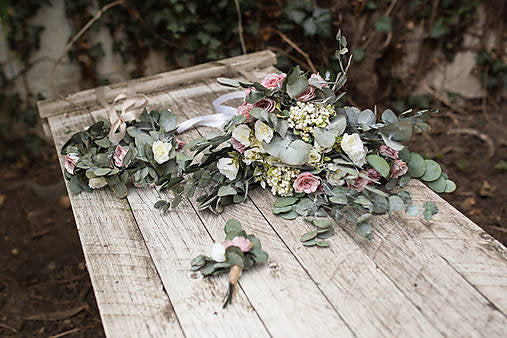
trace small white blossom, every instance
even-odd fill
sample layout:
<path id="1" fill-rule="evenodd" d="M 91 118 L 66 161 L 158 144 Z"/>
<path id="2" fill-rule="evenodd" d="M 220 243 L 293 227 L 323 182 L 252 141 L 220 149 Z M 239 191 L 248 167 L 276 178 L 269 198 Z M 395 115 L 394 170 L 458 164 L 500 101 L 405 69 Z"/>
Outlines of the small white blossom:
<path id="1" fill-rule="evenodd" d="M 267 170 L 266 175 L 265 181 L 271 188 L 271 190 L 274 195 L 285 196 L 291 196 L 293 193 L 293 183 L 300 171 L 299 169 L 288 167 L 277 167 L 273 166 Z"/>
<path id="2" fill-rule="evenodd" d="M 226 260 L 225 255 L 225 248 L 221 243 L 215 242 L 217 243 L 213 243 L 212 248 L 211 246 L 210 256 L 214 261 L 219 262 L 223 262 Z"/>
<path id="3" fill-rule="evenodd" d="M 218 160 L 217 166 L 218 170 L 231 181 L 235 179 L 239 170 L 239 165 L 231 158 L 222 158 Z"/>
<path id="4" fill-rule="evenodd" d="M 310 142 L 311 136 L 313 136 L 314 127 L 325 128 L 330 122 L 330 117 L 336 115 L 333 106 L 329 105 L 326 106 L 321 104 L 305 103 L 299 101 L 296 105 L 292 106 L 289 111 L 288 124 L 290 128 L 293 128 L 296 135 L 300 135 L 305 142 Z"/>
<path id="5" fill-rule="evenodd" d="M 169 160 L 169 158 L 170 152 L 172 148 L 172 144 L 168 142 L 163 142 L 158 140 L 153 143 L 152 148 L 153 153 L 155 161 L 159 164 L 163 164 L 165 162 Z"/>
<path id="6" fill-rule="evenodd" d="M 90 178 L 88 184 L 91 189 L 99 189 L 107 185 L 107 183 L 104 177 L 99 177 L 95 178 Z"/>
<path id="7" fill-rule="evenodd" d="M 241 124 L 234 129 L 232 133 L 232 137 L 238 141 L 243 145 L 246 147 L 250 147 L 250 139 L 251 129 L 245 124 Z"/>
<path id="8" fill-rule="evenodd" d="M 255 136 L 259 141 L 263 141 L 267 143 L 269 143 L 271 140 L 273 136 L 273 131 L 268 125 L 263 122 L 259 120 L 257 120 L 255 124 Z"/>
<path id="9" fill-rule="evenodd" d="M 257 161 L 262 159 L 261 152 L 262 154 L 262 150 L 260 148 L 256 147 L 255 148 L 251 148 L 246 150 L 243 155 L 244 155 L 243 162 L 248 165 L 250 165 L 252 162 Z"/>
<path id="10" fill-rule="evenodd" d="M 355 133 L 351 135 L 345 133 L 341 142 L 341 147 L 344 152 L 348 155 L 355 165 L 362 167 L 366 162 L 366 158 L 367 148 L 363 144 L 358 133 Z"/>
<path id="11" fill-rule="evenodd" d="M 310 150 L 309 155 L 309 159 L 308 163 L 311 164 L 315 164 L 321 161 L 321 155 L 318 149 L 314 147 L 311 147 Z"/>

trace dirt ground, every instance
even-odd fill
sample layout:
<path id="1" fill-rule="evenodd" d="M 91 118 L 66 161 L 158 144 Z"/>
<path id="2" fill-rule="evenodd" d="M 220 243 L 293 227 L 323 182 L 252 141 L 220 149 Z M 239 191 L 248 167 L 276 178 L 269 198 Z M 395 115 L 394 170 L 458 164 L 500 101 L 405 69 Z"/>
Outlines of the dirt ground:
<path id="1" fill-rule="evenodd" d="M 63 183 L 54 148 L 48 146 L 38 158 L 22 159 L 15 163 L 1 163 L 0 168 L 0 250 L 0 336 L 16 336 L 20 337 L 66 335 L 77 337 L 99 337 L 104 335 L 71 210 Z M 494 112 L 495 106 L 483 111 L 469 106 L 470 115 L 460 115 L 444 110 L 440 117 L 431 120 L 432 129 L 428 136 L 419 135 L 410 147 L 425 155 L 439 160 L 452 179 L 456 181 L 458 188 L 454 194 L 444 196 L 449 202 L 483 228 L 505 244 L 507 243 L 507 228 L 503 221 L 507 218 L 507 180 L 506 169 L 494 168 L 494 164 L 507 159 L 507 143 L 505 131 L 506 115 Z M 453 128 L 458 121 L 461 127 Z M 454 130 L 455 134 L 449 134 L 448 130 Z M 423 148 L 421 140 L 428 144 Z"/>
<path id="2" fill-rule="evenodd" d="M 70 337 L 100 337 L 104 335 L 88 273 L 85 264 L 72 212 L 68 200 L 54 149 L 48 146 L 46 152 L 40 157 L 11 164 L 2 162 L 0 170 L 0 311 L 0 337 L 48 337 L 63 334 Z"/>

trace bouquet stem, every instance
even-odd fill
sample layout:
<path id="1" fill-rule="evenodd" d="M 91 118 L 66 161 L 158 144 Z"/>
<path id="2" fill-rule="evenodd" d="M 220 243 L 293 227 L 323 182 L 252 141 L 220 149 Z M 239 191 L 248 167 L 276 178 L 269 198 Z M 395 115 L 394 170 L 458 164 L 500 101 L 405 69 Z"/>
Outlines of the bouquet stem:
<path id="1" fill-rule="evenodd" d="M 223 306 L 224 309 L 227 305 L 232 303 L 232 297 L 237 284 L 242 271 L 241 267 L 237 265 L 233 265 L 230 269 L 229 276 L 229 284 L 228 291 L 225 298 L 225 302 Z"/>

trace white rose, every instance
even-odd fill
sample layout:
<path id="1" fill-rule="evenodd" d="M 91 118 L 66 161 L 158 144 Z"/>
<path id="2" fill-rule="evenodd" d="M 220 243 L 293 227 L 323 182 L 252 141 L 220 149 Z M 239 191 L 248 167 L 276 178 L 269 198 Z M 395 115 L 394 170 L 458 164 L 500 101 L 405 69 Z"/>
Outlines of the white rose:
<path id="1" fill-rule="evenodd" d="M 211 246 L 210 256 L 214 261 L 219 262 L 223 262 L 226 260 L 225 255 L 225 248 L 221 243 L 215 242 L 217 243 L 213 243 L 212 248 Z"/>
<path id="2" fill-rule="evenodd" d="M 234 160 L 230 158 L 222 158 L 218 160 L 217 166 L 218 170 L 231 181 L 235 179 L 237 175 L 239 168 L 238 164 L 236 164 Z"/>
<path id="3" fill-rule="evenodd" d="M 259 141 L 263 141 L 267 143 L 269 143 L 271 140 L 273 136 L 273 131 L 268 125 L 263 122 L 259 120 L 257 120 L 255 124 L 255 136 Z"/>
<path id="4" fill-rule="evenodd" d="M 107 185 L 107 183 L 104 177 L 98 177 L 96 178 L 90 178 L 88 184 L 90 188 L 95 189 L 99 189 Z"/>
<path id="5" fill-rule="evenodd" d="M 244 155 L 244 157 L 243 162 L 248 165 L 249 165 L 253 162 L 259 160 L 260 158 L 259 154 L 262 153 L 261 149 L 256 147 L 257 148 L 251 148 L 246 150 L 243 155 Z"/>
<path id="6" fill-rule="evenodd" d="M 241 124 L 234 129 L 232 133 L 232 137 L 234 138 L 246 147 L 250 147 L 250 136 L 251 130 L 247 125 L 243 124 Z"/>
<path id="7" fill-rule="evenodd" d="M 360 138 L 359 134 L 355 133 L 351 135 L 345 133 L 341 142 L 341 147 L 344 151 L 354 163 L 356 165 L 362 167 L 366 162 L 366 156 L 367 148 L 363 144 L 362 140 Z"/>
<path id="8" fill-rule="evenodd" d="M 169 155 L 172 148 L 172 144 L 168 142 L 156 141 L 154 143 L 153 141 L 152 149 L 155 161 L 159 164 L 161 164 L 169 160 Z"/>
<path id="9" fill-rule="evenodd" d="M 321 155 L 317 148 L 311 146 L 309 154 L 309 159 L 308 163 L 313 164 L 318 163 L 321 159 Z"/>

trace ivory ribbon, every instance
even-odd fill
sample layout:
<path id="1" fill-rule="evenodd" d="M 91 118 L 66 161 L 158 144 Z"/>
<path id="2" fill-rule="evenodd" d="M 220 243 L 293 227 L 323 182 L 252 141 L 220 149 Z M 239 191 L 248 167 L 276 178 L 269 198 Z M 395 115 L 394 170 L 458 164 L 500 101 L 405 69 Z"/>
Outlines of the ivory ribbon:
<path id="1" fill-rule="evenodd" d="M 111 105 L 107 104 L 104 92 L 104 87 L 99 87 L 95 90 L 98 101 L 104 106 L 108 112 L 108 118 L 111 125 L 108 137 L 113 144 L 119 143 L 125 137 L 127 126 L 127 122 L 139 120 L 144 108 L 149 104 L 149 99 L 146 95 L 140 94 L 135 95 L 135 80 L 132 80 L 127 83 L 127 93 L 121 93 L 115 97 Z M 121 99 L 124 99 L 119 110 L 114 106 Z M 119 115 L 117 112 L 121 111 Z"/>
<path id="2" fill-rule="evenodd" d="M 224 124 L 237 114 L 237 108 L 231 107 L 222 104 L 229 100 L 239 98 L 245 98 L 245 93 L 241 91 L 224 94 L 212 102 L 217 114 L 213 114 L 209 115 L 196 117 L 188 120 L 179 124 L 176 131 L 180 134 L 184 132 L 192 127 L 197 126 L 205 126 L 217 128 L 221 128 Z"/>

